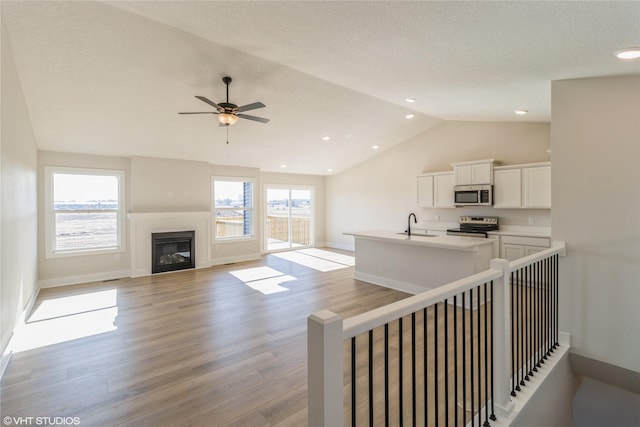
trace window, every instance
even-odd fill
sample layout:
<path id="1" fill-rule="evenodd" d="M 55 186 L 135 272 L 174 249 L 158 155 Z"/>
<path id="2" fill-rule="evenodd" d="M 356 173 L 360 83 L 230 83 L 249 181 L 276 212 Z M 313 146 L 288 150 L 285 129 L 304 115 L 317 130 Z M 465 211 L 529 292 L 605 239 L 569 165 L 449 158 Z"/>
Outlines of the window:
<path id="1" fill-rule="evenodd" d="M 124 171 L 52 167 L 45 167 L 46 253 L 46 257 L 73 256 L 77 255 L 124 251 Z"/>
<path id="2" fill-rule="evenodd" d="M 254 180 L 249 178 L 236 178 L 216 177 L 212 179 L 213 185 L 214 214 L 215 218 L 214 237 L 215 240 L 234 240 L 252 238 L 254 237 Z"/>

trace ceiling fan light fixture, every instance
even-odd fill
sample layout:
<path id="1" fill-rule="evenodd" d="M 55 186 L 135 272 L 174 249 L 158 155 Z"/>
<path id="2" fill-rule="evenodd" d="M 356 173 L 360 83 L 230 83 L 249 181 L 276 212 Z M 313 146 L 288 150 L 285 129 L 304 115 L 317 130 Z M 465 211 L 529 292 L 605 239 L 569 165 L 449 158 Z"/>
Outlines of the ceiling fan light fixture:
<path id="1" fill-rule="evenodd" d="M 218 115 L 218 121 L 222 124 L 227 126 L 235 124 L 238 120 L 238 118 L 236 115 L 228 113 L 222 113 Z"/>

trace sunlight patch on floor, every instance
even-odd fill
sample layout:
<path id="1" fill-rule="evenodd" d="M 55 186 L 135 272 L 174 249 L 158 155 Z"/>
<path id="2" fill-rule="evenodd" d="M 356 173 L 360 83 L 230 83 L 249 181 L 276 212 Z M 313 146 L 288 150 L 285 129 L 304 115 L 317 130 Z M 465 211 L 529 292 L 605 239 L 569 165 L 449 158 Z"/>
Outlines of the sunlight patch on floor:
<path id="1" fill-rule="evenodd" d="M 274 256 L 323 272 L 333 271 L 349 267 L 355 264 L 354 258 L 347 255 L 343 255 L 319 249 L 312 248 L 294 251 L 277 253 L 271 254 Z"/>
<path id="2" fill-rule="evenodd" d="M 107 291 L 93 292 L 80 295 L 45 300 L 37 307 L 27 323 L 18 327 L 11 343 L 11 348 L 15 353 L 41 347 L 87 337 L 116 330 L 115 322 L 118 314 L 117 299 L 117 289 Z"/>
<path id="3" fill-rule="evenodd" d="M 297 252 L 330 261 L 345 265 L 346 266 L 355 266 L 355 257 L 349 255 L 328 251 L 316 248 L 300 249 Z"/>
<path id="4" fill-rule="evenodd" d="M 282 283 L 297 280 L 297 278 L 283 273 L 270 267 L 263 266 L 249 269 L 231 271 L 230 273 L 251 288 L 260 292 L 266 295 L 289 291 L 289 289 L 281 285 Z"/>
<path id="5" fill-rule="evenodd" d="M 45 300 L 35 309 L 29 318 L 28 323 L 38 321 L 87 312 L 117 306 L 117 289 L 96 292 L 92 292 L 84 294 Z"/>

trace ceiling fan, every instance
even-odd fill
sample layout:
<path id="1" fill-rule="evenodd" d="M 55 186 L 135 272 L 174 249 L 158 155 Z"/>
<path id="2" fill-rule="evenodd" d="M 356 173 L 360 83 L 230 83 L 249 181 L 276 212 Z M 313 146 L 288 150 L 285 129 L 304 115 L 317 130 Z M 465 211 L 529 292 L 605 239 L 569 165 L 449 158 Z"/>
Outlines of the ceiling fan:
<path id="1" fill-rule="evenodd" d="M 255 121 L 262 123 L 268 123 L 269 119 L 250 115 L 242 113 L 252 110 L 265 107 L 265 105 L 261 102 L 256 102 L 239 107 L 235 104 L 229 102 L 229 86 L 232 81 L 231 77 L 226 76 L 222 79 L 226 86 L 226 93 L 227 97 L 226 101 L 218 104 L 202 96 L 194 96 L 198 99 L 214 107 L 218 111 L 198 112 L 179 112 L 179 114 L 213 114 L 218 115 L 219 126 L 225 126 L 227 127 L 236 123 L 239 118 Z"/>

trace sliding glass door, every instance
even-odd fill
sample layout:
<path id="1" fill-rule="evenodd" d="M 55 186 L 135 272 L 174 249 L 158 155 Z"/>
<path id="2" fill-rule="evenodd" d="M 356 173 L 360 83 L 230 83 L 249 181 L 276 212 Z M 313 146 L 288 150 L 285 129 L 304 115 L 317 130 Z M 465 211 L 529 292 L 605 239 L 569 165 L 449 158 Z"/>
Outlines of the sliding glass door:
<path id="1" fill-rule="evenodd" d="M 266 203 L 265 210 L 265 247 L 267 251 L 274 251 L 313 246 L 313 222 L 312 218 L 313 204 L 313 191 L 312 187 L 275 186 L 267 185 L 265 189 L 265 199 Z"/>

